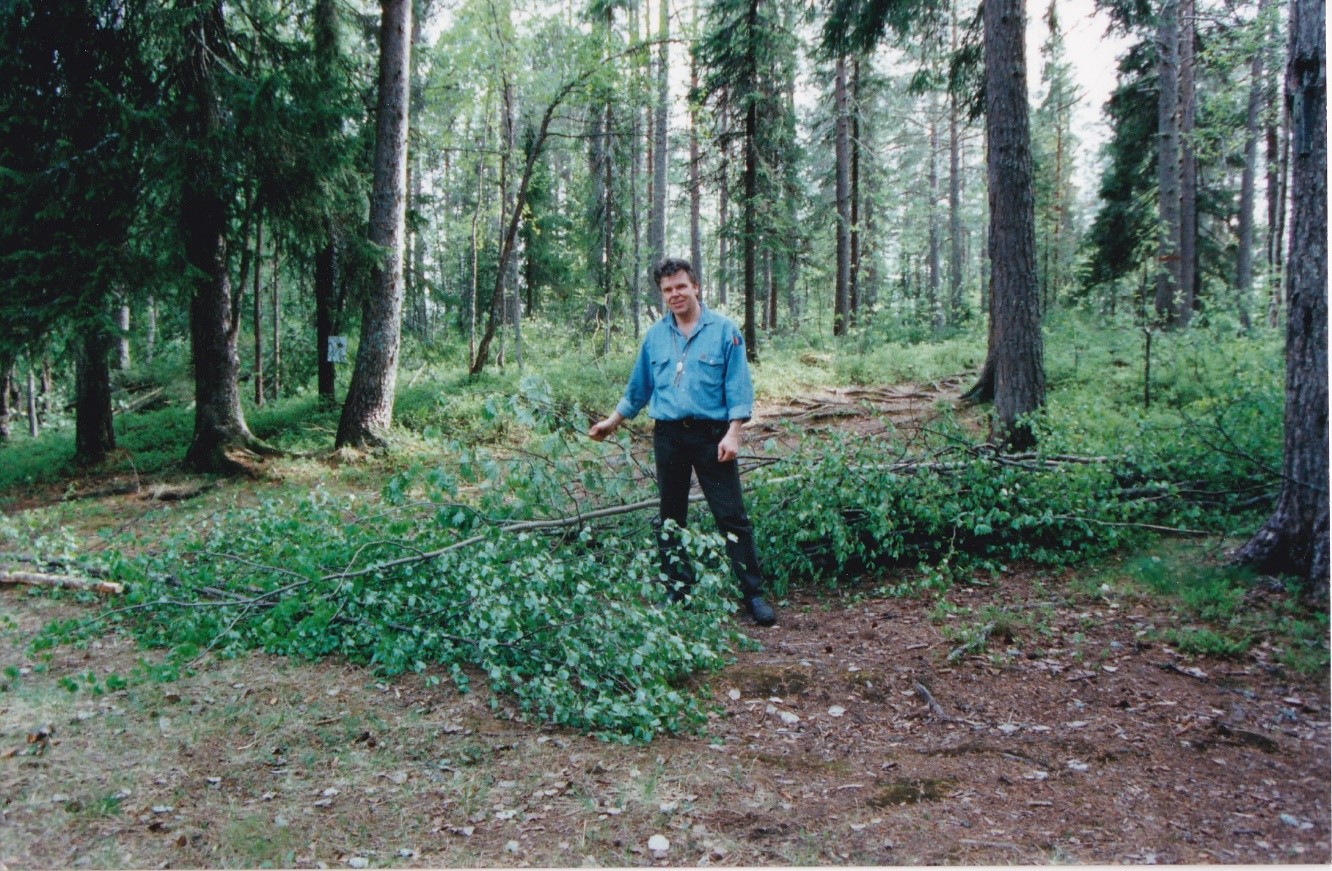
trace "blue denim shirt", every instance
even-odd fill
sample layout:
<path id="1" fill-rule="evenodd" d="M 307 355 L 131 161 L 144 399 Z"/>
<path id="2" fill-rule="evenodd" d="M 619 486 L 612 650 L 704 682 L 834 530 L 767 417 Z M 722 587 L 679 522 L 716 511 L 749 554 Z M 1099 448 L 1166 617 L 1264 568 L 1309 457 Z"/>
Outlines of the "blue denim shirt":
<path id="1" fill-rule="evenodd" d="M 649 328 L 645 336 L 624 395 L 616 407 L 624 418 L 632 418 L 646 406 L 650 417 L 656 420 L 699 418 L 723 421 L 749 419 L 752 415 L 753 389 L 747 362 L 744 341 L 737 326 L 727 318 L 701 307 L 700 317 L 691 335 L 686 338 L 676 325 L 674 315 L 668 312 Z M 684 363 L 677 379 L 677 365 Z"/>

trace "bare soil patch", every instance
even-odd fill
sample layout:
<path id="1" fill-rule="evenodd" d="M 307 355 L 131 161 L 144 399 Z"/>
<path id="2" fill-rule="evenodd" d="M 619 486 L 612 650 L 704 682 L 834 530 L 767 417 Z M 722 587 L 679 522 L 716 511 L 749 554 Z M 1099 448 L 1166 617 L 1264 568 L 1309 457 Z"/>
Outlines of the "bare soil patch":
<path id="1" fill-rule="evenodd" d="M 463 695 L 431 673 L 387 680 L 334 660 L 307 663 L 257 653 L 233 660 L 204 659 L 177 682 L 132 679 L 127 688 L 108 689 L 105 680 L 157 657 L 112 633 L 85 647 L 33 652 L 29 643 L 47 621 L 87 616 L 88 603 L 10 588 L 0 594 L 0 868 L 696 865 L 1163 863 L 1329 863 L 1329 683 L 1287 672 L 1261 645 L 1236 661 L 1183 657 L 1158 639 L 1172 618 L 1146 597 L 1088 592 L 1075 575 L 1019 568 L 954 586 L 941 600 L 799 593 L 783 604 L 777 628 L 748 630 L 763 645 L 704 682 L 715 705 L 704 733 L 624 747 L 519 719 L 508 700 L 483 688 Z M 984 648 L 959 652 L 959 638 L 986 605 L 1021 616 L 989 632 Z M 880 426 L 864 413 L 838 422 Z M 670 843 L 660 854 L 648 847 L 655 834 Z"/>

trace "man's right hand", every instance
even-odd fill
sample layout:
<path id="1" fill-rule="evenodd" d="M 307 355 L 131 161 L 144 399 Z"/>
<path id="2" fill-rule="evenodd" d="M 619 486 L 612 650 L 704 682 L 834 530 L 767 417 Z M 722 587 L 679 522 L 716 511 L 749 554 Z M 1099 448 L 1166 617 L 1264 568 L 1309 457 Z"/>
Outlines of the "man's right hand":
<path id="1" fill-rule="evenodd" d="M 616 412 L 609 417 L 593 425 L 590 429 L 588 434 L 590 438 L 596 441 L 602 441 L 618 427 L 623 418 Z"/>

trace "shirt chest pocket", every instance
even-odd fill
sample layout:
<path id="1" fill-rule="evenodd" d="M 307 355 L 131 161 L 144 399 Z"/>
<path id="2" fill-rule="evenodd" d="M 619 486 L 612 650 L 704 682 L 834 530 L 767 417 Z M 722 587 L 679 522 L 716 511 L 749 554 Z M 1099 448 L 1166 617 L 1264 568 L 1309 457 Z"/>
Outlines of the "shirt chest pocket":
<path id="1" fill-rule="evenodd" d="M 724 381 L 725 368 L 723 359 L 719 356 L 707 354 L 697 356 L 695 371 L 700 385 L 710 387 L 721 387 Z"/>
<path id="2" fill-rule="evenodd" d="M 654 386 L 667 386 L 672 382 L 676 361 L 668 356 L 652 356 L 651 363 Z"/>

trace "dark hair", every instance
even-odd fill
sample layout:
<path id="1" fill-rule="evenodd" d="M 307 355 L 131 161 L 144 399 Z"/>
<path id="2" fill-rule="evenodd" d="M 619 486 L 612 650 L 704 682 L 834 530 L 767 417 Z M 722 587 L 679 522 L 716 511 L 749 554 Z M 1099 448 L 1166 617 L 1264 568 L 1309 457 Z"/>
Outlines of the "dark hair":
<path id="1" fill-rule="evenodd" d="M 653 282 L 659 289 L 661 279 L 678 273 L 682 271 L 686 273 L 693 284 L 697 285 L 697 277 L 691 264 L 688 260 L 681 258 L 668 258 L 661 260 L 653 270 Z"/>

